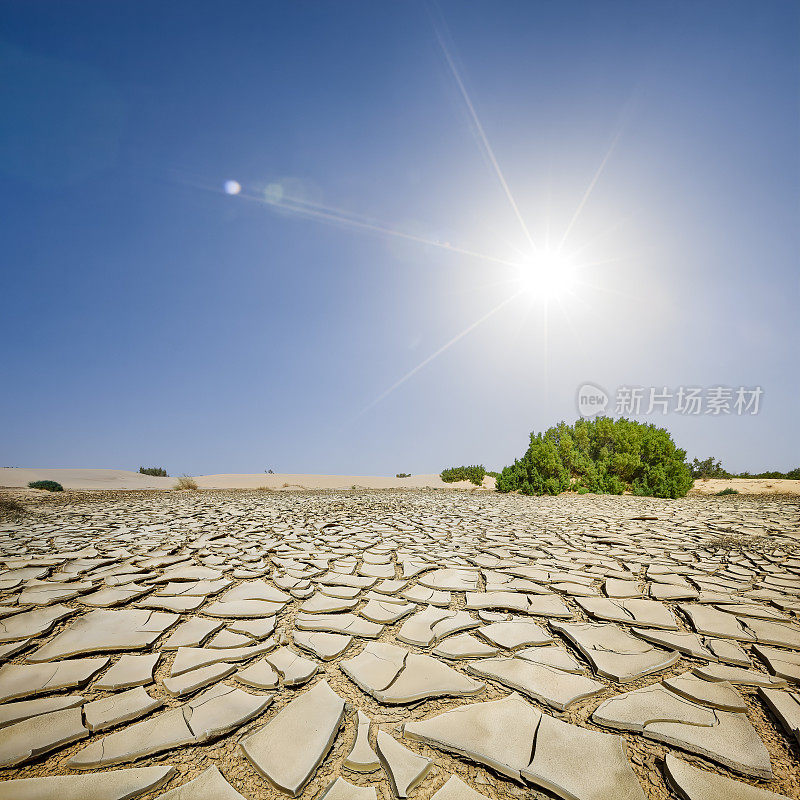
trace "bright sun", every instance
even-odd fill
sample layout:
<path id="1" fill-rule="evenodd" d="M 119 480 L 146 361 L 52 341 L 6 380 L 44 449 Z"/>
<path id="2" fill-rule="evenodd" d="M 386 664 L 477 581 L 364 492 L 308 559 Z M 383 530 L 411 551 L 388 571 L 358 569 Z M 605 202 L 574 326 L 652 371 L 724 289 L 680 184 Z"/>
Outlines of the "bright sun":
<path id="1" fill-rule="evenodd" d="M 519 267 L 518 281 L 520 291 L 534 301 L 546 301 L 558 299 L 569 293 L 575 283 L 575 265 L 568 256 L 559 251 L 551 250 L 541 250 Z"/>

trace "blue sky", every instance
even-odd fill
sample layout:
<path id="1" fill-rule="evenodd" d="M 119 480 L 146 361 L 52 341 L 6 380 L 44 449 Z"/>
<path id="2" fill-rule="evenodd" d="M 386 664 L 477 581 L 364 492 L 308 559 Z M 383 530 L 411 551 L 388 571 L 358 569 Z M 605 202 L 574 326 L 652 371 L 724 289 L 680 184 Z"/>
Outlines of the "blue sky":
<path id="1" fill-rule="evenodd" d="M 480 462 L 497 469 L 523 453 L 529 432 L 576 419 L 576 387 L 589 380 L 613 395 L 619 386 L 762 386 L 759 414 L 642 416 L 669 428 L 691 457 L 713 454 L 734 470 L 795 467 L 800 461 L 798 406 L 800 123 L 800 5 L 788 2 L 510 2 L 42 2 L 0 2 L 0 236 L 3 242 L 1 466 L 167 467 L 171 474 L 257 471 L 374 474 L 436 472 L 447 465 Z M 526 264 L 556 250 L 566 230 L 571 283 L 546 298 L 520 287 Z M 230 179 L 243 187 L 237 196 L 222 191 Z"/>

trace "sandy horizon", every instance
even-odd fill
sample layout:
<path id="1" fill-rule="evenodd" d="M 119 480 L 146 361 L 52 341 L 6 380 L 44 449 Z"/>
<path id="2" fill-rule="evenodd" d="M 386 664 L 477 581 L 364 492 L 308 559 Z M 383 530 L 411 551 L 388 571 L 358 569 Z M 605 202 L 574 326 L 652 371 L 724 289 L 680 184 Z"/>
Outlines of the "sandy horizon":
<path id="1" fill-rule="evenodd" d="M 468 481 L 449 483 L 443 482 L 438 474 L 420 474 L 405 478 L 383 476 L 265 473 L 219 474 L 192 476 L 200 489 L 348 489 L 353 487 L 370 489 L 425 488 L 479 489 Z M 173 489 L 179 476 L 159 477 L 145 475 L 132 471 L 112 469 L 66 468 L 0 468 L 0 488 L 26 488 L 31 481 L 50 480 L 58 482 L 66 489 L 84 490 Z M 487 475 L 482 488 L 495 489 L 495 479 Z"/>
<path id="2" fill-rule="evenodd" d="M 438 474 L 417 474 L 405 479 L 392 476 L 307 474 L 293 473 L 223 473 L 192 476 L 200 489 L 253 489 L 264 488 L 275 490 L 349 489 L 354 487 L 365 489 L 421 489 L 425 488 L 450 489 L 475 489 L 494 490 L 496 480 L 490 476 L 485 477 L 482 487 L 476 487 L 469 482 L 444 483 Z M 55 480 L 66 489 L 79 490 L 173 490 L 179 476 L 155 477 L 128 470 L 81 468 L 0 468 L 0 488 L 25 489 L 32 480 Z M 800 480 L 731 478 L 727 479 L 697 479 L 689 494 L 710 496 L 730 487 L 743 495 L 777 495 L 800 496 Z"/>

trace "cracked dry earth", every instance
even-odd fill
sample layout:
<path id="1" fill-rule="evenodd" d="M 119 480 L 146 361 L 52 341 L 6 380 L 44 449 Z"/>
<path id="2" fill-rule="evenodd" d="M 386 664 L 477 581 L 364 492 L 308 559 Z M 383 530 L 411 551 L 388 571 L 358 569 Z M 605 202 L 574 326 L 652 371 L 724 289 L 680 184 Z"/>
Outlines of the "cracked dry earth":
<path id="1" fill-rule="evenodd" d="M 626 497 L 525 498 L 453 491 L 269 493 L 207 491 L 76 494 L 0 526 L 0 799 L 70 800 L 282 798 L 465 800 L 556 797 L 589 800 L 683 797 L 692 800 L 800 797 L 800 560 L 798 503 L 779 500 L 699 498 L 671 501 Z"/>

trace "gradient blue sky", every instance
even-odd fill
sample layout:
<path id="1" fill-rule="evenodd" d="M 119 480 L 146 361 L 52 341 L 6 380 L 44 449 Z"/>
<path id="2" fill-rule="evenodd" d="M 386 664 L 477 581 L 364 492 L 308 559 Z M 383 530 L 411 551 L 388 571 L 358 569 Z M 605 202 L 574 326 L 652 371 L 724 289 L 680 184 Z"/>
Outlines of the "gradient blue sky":
<path id="1" fill-rule="evenodd" d="M 619 385 L 763 386 L 762 410 L 757 416 L 646 418 L 666 425 L 691 456 L 718 455 L 729 469 L 791 468 L 800 464 L 798 405 L 800 122 L 800 6 L 794 0 L 655 2 L 374 2 L 21 2 L 0 2 L 0 235 L 3 244 L 0 466 L 166 467 L 170 474 L 261 471 L 372 474 L 435 472 L 450 464 L 480 462 L 497 469 L 525 451 L 529 432 L 576 417 L 575 388 L 589 380 L 613 392 Z M 585 284 L 547 309 L 526 295 L 485 317 L 514 291 L 515 269 L 435 243 L 515 262 L 530 247 L 461 93 L 446 52 L 464 84 L 526 227 L 537 243 L 559 241 L 605 158 L 605 164 L 570 231 L 567 245 L 597 265 L 581 273 Z M 486 319 L 389 393 L 391 387 L 470 325 Z M 230 178 L 242 183 L 239 197 L 221 191 Z M 337 209 L 339 221 L 298 210 Z"/>

